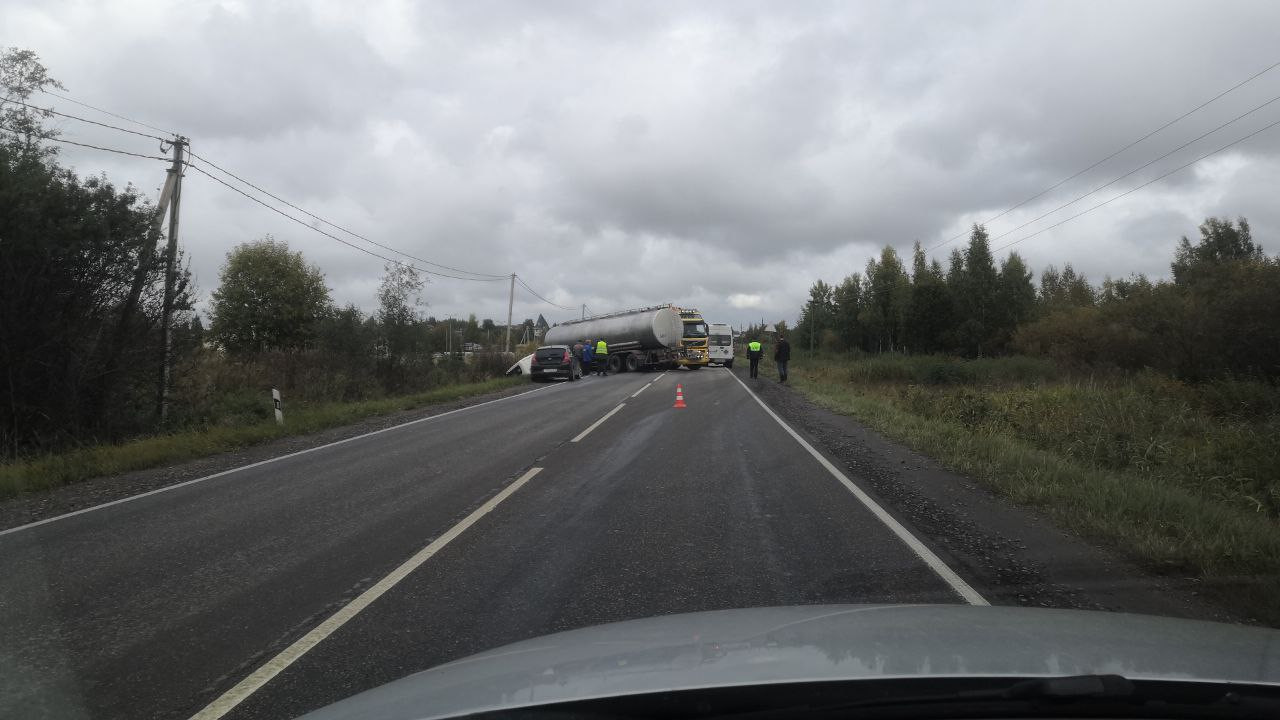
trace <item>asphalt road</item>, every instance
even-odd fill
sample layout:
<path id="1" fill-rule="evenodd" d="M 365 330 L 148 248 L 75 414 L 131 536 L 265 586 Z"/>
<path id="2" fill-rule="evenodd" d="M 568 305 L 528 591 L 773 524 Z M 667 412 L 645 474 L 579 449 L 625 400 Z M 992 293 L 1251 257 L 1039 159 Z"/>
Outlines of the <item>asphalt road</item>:
<path id="1" fill-rule="evenodd" d="M 291 717 L 398 677 L 505 643 L 583 625 L 685 611 L 802 603 L 920 602 L 982 601 L 987 576 L 969 572 L 949 547 L 914 529 L 908 515 L 858 498 L 864 485 L 853 472 L 848 487 L 829 468 L 843 463 L 792 434 L 726 369 L 658 374 L 626 374 L 559 384 L 258 465 L 96 510 L 0 534 L 0 716 L 16 717 L 245 718 Z M 683 385 L 687 409 L 672 408 L 677 381 Z"/>

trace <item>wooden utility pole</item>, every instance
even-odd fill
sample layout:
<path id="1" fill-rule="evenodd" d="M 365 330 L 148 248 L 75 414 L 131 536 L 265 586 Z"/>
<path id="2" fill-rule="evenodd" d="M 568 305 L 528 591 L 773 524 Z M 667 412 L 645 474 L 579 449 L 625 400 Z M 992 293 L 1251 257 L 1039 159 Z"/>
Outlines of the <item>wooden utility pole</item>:
<path id="1" fill-rule="evenodd" d="M 166 255 L 166 267 L 161 325 L 162 360 L 161 364 L 158 397 L 158 414 L 161 424 L 167 422 L 171 379 L 173 330 L 172 325 L 173 307 L 176 293 L 177 265 L 176 257 L 179 222 L 183 155 L 188 139 L 182 136 L 176 136 L 172 143 L 173 158 L 165 188 L 172 186 L 169 202 L 169 226 Z"/>
<path id="2" fill-rule="evenodd" d="M 516 274 L 512 273 L 510 277 L 509 303 L 508 308 L 508 317 L 505 346 L 505 352 L 511 352 L 511 336 L 512 318 L 514 295 L 514 287 Z"/>

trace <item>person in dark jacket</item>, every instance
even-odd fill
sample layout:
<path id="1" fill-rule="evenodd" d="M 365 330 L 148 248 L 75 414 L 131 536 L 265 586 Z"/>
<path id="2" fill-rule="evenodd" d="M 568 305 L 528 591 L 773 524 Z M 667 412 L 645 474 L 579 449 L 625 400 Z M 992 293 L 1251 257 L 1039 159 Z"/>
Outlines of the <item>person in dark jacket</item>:
<path id="1" fill-rule="evenodd" d="M 593 343 L 589 340 L 583 341 L 582 359 L 581 364 L 584 375 L 589 375 L 593 370 L 594 356 Z"/>
<path id="2" fill-rule="evenodd" d="M 790 357 L 790 347 L 788 342 L 784 336 L 779 335 L 777 340 L 773 357 L 777 366 L 780 377 L 780 382 L 786 382 L 787 378 L 787 368 Z"/>

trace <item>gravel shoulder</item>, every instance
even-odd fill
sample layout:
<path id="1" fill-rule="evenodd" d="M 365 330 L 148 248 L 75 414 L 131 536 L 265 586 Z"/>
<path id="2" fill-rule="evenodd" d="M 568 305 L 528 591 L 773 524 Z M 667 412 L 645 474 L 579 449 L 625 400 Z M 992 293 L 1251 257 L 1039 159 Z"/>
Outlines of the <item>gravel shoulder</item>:
<path id="1" fill-rule="evenodd" d="M 535 390 L 545 386 L 529 383 L 485 394 L 367 418 L 359 422 L 314 433 L 287 437 L 275 441 L 172 465 L 92 479 L 74 484 L 28 494 L 0 501 L 0 531 L 87 508 L 287 454 L 319 446 L 415 420 Z"/>
<path id="2" fill-rule="evenodd" d="M 1204 597 L 1196 579 L 1153 575 L 1123 557 L 1116 549 L 1099 547 L 1059 529 L 1030 509 L 1017 506 L 982 487 L 972 479 L 950 471 L 936 461 L 881 435 L 852 418 L 818 407 L 793 388 L 765 375 L 751 381 L 744 366 L 731 370 L 802 435 L 840 461 L 846 472 L 888 510 L 946 555 L 943 559 L 967 577 L 992 604 L 1132 612 L 1227 622 L 1246 621 Z"/>

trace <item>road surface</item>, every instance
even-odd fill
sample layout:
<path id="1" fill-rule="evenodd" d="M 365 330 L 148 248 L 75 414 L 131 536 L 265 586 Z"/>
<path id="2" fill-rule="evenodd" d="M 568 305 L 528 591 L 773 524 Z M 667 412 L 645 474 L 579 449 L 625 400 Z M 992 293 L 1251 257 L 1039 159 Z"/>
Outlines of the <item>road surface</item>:
<path id="1" fill-rule="evenodd" d="M 880 496 L 855 470 L 802 431 L 794 432 L 729 370 L 710 370 L 624 375 L 548 385 L 537 390 L 314 449 L 34 526 L 10 528 L 0 538 L 0 717 L 289 718 L 413 672 L 509 642 L 584 625 L 676 612 L 797 603 L 904 603 L 1017 602 L 1021 591 L 1002 584 L 993 560 L 966 553 Z M 672 408 L 677 382 L 683 386 L 686 409 Z"/>

